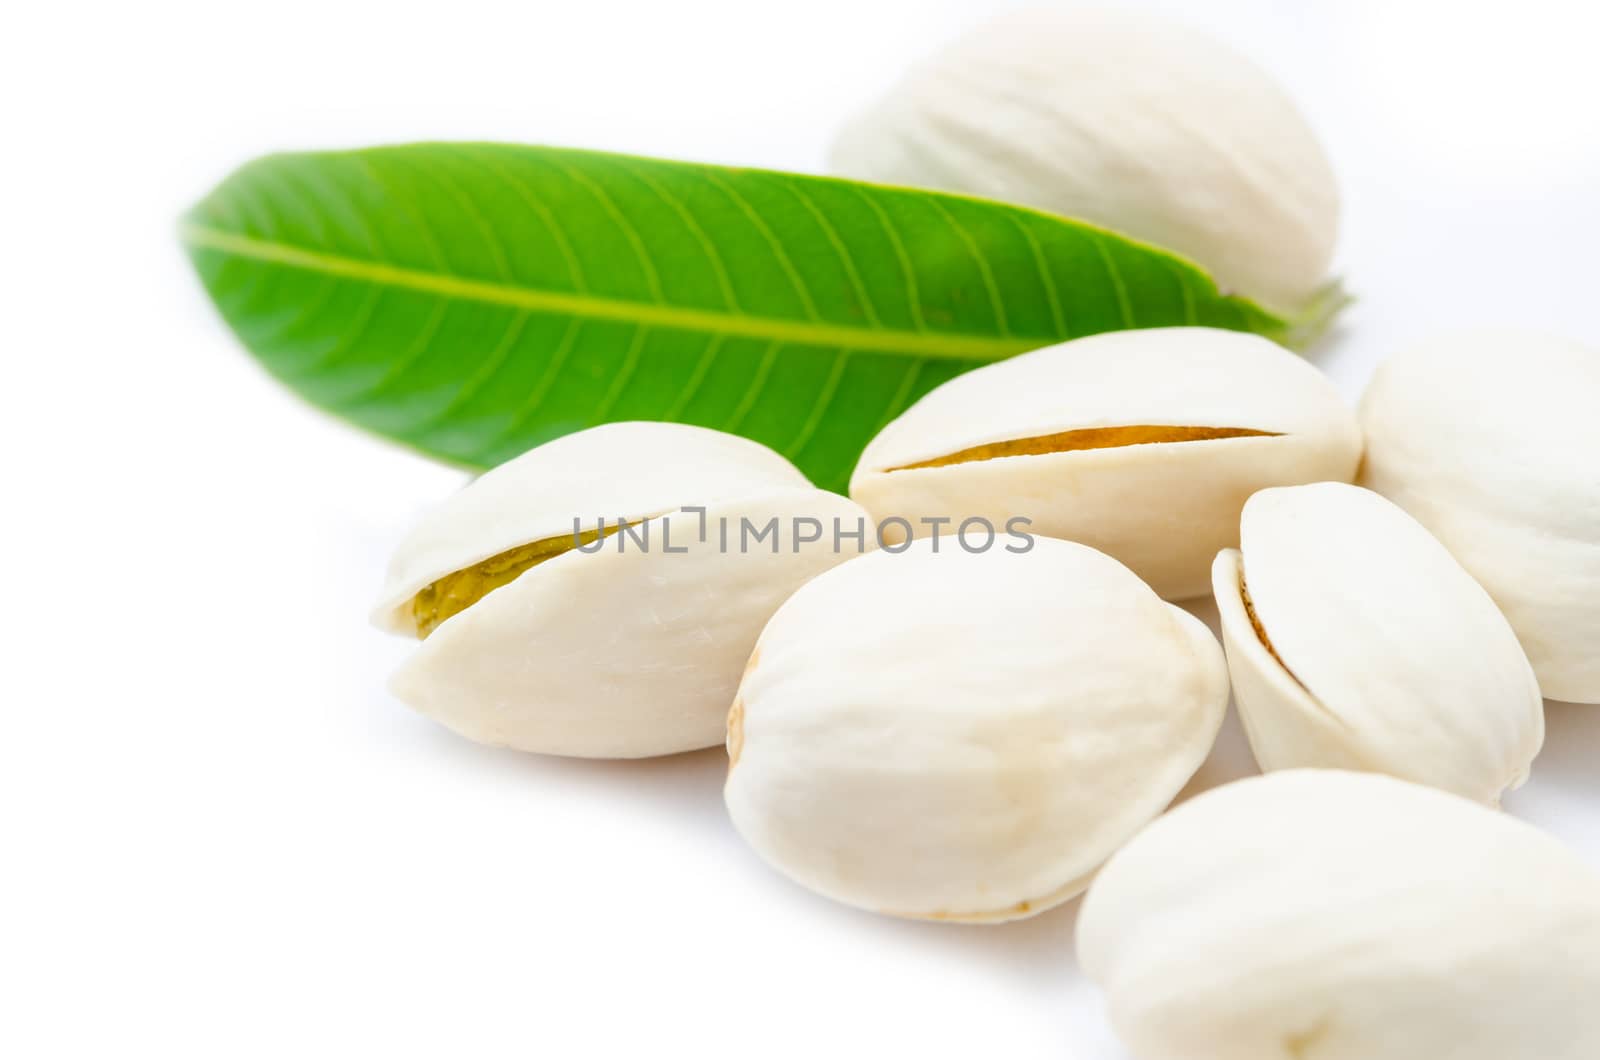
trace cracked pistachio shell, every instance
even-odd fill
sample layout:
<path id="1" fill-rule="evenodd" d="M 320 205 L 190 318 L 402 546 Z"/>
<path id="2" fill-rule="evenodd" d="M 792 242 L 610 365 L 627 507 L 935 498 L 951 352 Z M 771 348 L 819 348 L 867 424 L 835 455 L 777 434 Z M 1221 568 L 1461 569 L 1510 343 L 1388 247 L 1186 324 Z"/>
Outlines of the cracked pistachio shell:
<path id="1" fill-rule="evenodd" d="M 1083 542 L 1125 563 L 1165 598 L 1182 599 L 1208 592 L 1210 566 L 1218 550 L 1238 544 L 1238 515 L 1249 495 L 1264 487 L 1353 477 L 1361 452 L 1360 430 L 1332 384 L 1309 363 L 1260 336 L 1208 328 L 1167 328 L 1098 334 L 1018 356 L 959 376 L 935 389 L 886 427 L 865 449 L 851 480 L 850 494 L 878 519 L 905 518 L 919 535 L 928 532 L 924 519 L 947 518 L 952 531 L 969 517 L 984 517 L 1000 527 L 1013 517 L 1028 517 L 1033 532 Z"/>
<path id="2" fill-rule="evenodd" d="M 1600 704 L 1600 349 L 1539 333 L 1489 330 L 1441 337 L 1393 357 L 1378 368 L 1359 410 L 1370 443 L 1361 481 L 1397 503 L 1433 532 L 1496 601 L 1521 639 L 1546 697 L 1575 702 Z"/>
<path id="3" fill-rule="evenodd" d="M 809 583 L 780 608 L 761 636 L 729 717 L 730 770 L 724 796 L 736 829 L 765 860 L 802 885 L 846 904 L 909 918 L 996 922 L 1031 915 L 1077 895 L 1106 857 L 1167 805 L 1207 756 L 1222 720 L 1229 689 L 1220 646 L 1201 622 L 1159 598 L 1123 566 L 1084 545 L 1038 537 L 1031 550 L 1015 554 L 999 547 L 974 554 L 926 539 L 852 560 Z"/>
<path id="4" fill-rule="evenodd" d="M 1594 1060 L 1600 1044 L 1600 877 L 1560 843 L 1525 823 L 1451 794 L 1376 774 L 1296 769 L 1230 784 L 1189 801 L 1146 828 L 1104 867 L 1083 905 L 1077 931 L 1080 966 L 1106 993 L 1111 1021 L 1134 1058 L 1148 1060 Z"/>
<path id="5" fill-rule="evenodd" d="M 1247 502 L 1241 520 L 1242 549 L 1220 552 L 1213 569 L 1214 588 L 1238 708 L 1257 760 L 1264 770 L 1316 767 L 1382 772 L 1489 804 L 1498 804 L 1502 792 L 1521 785 L 1544 739 L 1543 703 L 1532 669 L 1509 624 L 1487 594 L 1435 538 L 1402 510 L 1371 491 L 1337 482 L 1262 490 Z"/>
<path id="6" fill-rule="evenodd" d="M 815 488 L 783 457 L 752 441 L 700 428 L 666 423 L 630 422 L 597 427 L 549 442 L 485 474 L 427 514 L 396 552 L 374 621 L 384 629 L 418 635 L 412 601 L 439 580 L 536 541 L 571 545 L 576 517 L 584 528 L 624 518 L 649 535 L 646 549 L 634 537 L 612 536 L 595 553 L 566 548 L 543 559 L 441 621 L 394 676 L 390 686 L 399 699 L 473 740 L 528 751 L 587 757 L 640 757 L 714 746 L 724 739 L 726 711 L 745 661 L 763 624 L 795 587 L 855 552 L 833 549 L 833 519 L 852 531 L 865 513 L 849 500 Z M 757 530 L 776 518 L 779 531 L 739 551 L 740 519 L 748 519 Z M 822 540 L 799 543 L 793 521 L 808 517 L 822 524 Z M 728 519 L 731 544 L 723 552 L 719 526 Z M 679 510 L 684 505 L 706 507 L 705 516 Z"/>
<path id="7" fill-rule="evenodd" d="M 1340 195 L 1323 149 L 1289 98 L 1266 72 L 1209 36 L 1160 19 L 1123 11 L 1076 8 L 1023 10 L 1000 15 L 911 69 L 885 97 L 843 127 L 830 151 L 830 167 L 841 175 L 885 183 L 928 187 L 1016 203 L 1088 221 L 1178 252 L 1210 270 L 1223 290 L 1248 296 L 1284 312 L 1310 303 L 1325 280 L 1337 235 Z"/>

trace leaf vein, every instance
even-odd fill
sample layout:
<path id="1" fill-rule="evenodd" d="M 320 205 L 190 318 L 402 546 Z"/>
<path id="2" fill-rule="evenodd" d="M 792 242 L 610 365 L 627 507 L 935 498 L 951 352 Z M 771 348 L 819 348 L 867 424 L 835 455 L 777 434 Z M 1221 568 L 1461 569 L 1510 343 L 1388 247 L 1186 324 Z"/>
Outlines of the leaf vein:
<path id="1" fill-rule="evenodd" d="M 448 273 L 452 271 L 443 253 L 442 248 L 434 232 L 423 216 L 411 208 L 401 196 L 391 195 L 398 209 L 412 220 L 427 249 L 435 267 L 440 273 Z M 391 188 L 368 158 L 364 156 L 354 156 L 370 181 L 385 192 L 392 192 Z M 378 254 L 379 260 L 384 256 Z"/>
<path id="2" fill-rule="evenodd" d="M 575 316 L 568 320 L 561 340 L 553 352 L 539 380 L 531 390 L 509 425 L 484 448 L 491 451 L 520 434 L 527 420 L 544 400 L 575 345 L 577 337 L 582 328 L 582 321 Z"/>
<path id="3" fill-rule="evenodd" d="M 207 248 L 289 268 L 327 271 L 350 278 L 443 296 L 550 313 L 570 314 L 589 319 L 637 323 L 677 330 L 699 331 L 813 346 L 847 347 L 854 350 L 961 360 L 1003 358 L 1030 348 L 1028 338 L 943 332 L 872 329 L 814 321 L 721 312 L 688 307 L 641 302 L 592 294 L 543 290 L 357 259 L 190 224 L 183 227 L 182 236 L 192 247 Z"/>
<path id="4" fill-rule="evenodd" d="M 467 151 L 457 151 L 458 155 L 468 161 L 475 162 L 509 188 L 535 215 L 555 243 L 574 289 L 581 293 L 589 290 L 581 264 L 565 230 L 548 206 L 523 182 L 498 163 Z"/>
<path id="5" fill-rule="evenodd" d="M 642 325 L 634 328 L 634 335 L 624 355 L 622 363 L 612 384 L 608 389 L 591 418 L 591 422 L 605 422 L 611 411 L 631 380 L 639 365 L 644 344 L 650 330 Z"/>
<path id="6" fill-rule="evenodd" d="M 415 363 L 428 353 L 450 306 L 448 300 L 438 299 L 429 317 L 402 355 L 396 359 L 378 380 L 369 388 L 352 402 L 352 408 L 364 404 L 379 396 L 407 373 Z"/>
<path id="7" fill-rule="evenodd" d="M 441 171 L 428 171 L 430 175 L 450 194 L 480 233 L 501 279 L 509 282 L 513 280 L 508 257 L 500 240 L 487 220 L 456 181 Z"/>
<path id="8" fill-rule="evenodd" d="M 676 421 L 698 393 L 725 341 L 728 336 L 721 334 L 710 336 L 697 362 L 674 404 L 668 409 L 663 418 L 670 421 Z"/>
<path id="9" fill-rule="evenodd" d="M 955 233 L 979 271 L 1000 332 L 1009 337 L 1011 333 L 1005 308 L 988 260 L 980 251 L 970 232 L 954 218 L 937 198 L 930 197 L 928 201 Z"/>
<path id="10" fill-rule="evenodd" d="M 904 377 L 886 406 L 884 414 L 873 430 L 874 437 L 881 432 L 904 408 L 917 380 L 920 376 L 926 361 L 916 360 L 911 363 Z"/>
<path id="11" fill-rule="evenodd" d="M 1094 235 L 1091 241 L 1106 268 L 1108 276 L 1115 292 L 1122 321 L 1125 327 L 1130 329 L 1136 327 L 1126 284 L 1113 258 L 1098 235 Z"/>
<path id="12" fill-rule="evenodd" d="M 347 350 L 357 347 L 371 329 L 376 312 L 385 292 L 383 287 L 373 284 L 367 284 L 368 290 L 354 318 L 354 327 L 346 330 L 333 347 L 296 371 L 280 373 L 280 379 L 296 379 L 308 376 L 325 369 Z"/>
<path id="13" fill-rule="evenodd" d="M 1188 276 L 1184 271 L 1175 267 L 1171 269 L 1177 279 L 1183 301 L 1185 322 L 1192 326 L 1199 323 L 1193 293 L 1189 287 Z"/>
<path id="14" fill-rule="evenodd" d="M 483 390 L 491 378 L 498 374 L 523 331 L 530 316 L 524 311 L 513 315 L 502 335 L 480 366 L 463 384 L 449 403 L 433 416 L 417 424 L 414 429 L 420 430 L 434 426 L 462 407 Z"/>
<path id="15" fill-rule="evenodd" d="M 1015 218 L 1008 215 L 1008 219 L 1023 236 L 1030 249 L 1046 292 L 1056 333 L 1063 340 L 1071 336 L 1067 326 L 1057 283 L 1044 255 L 1043 249 L 1037 238 L 1027 225 Z"/>
<path id="16" fill-rule="evenodd" d="M 874 305 L 858 270 L 853 256 L 836 228 L 826 217 L 811 197 L 792 185 L 783 185 L 792 195 L 813 217 L 834 249 L 855 290 L 869 324 L 874 327 L 881 327 L 882 323 L 876 312 Z"/>
<path id="17" fill-rule="evenodd" d="M 665 299 L 658 271 L 639 232 L 621 211 L 612 198 L 593 178 L 566 164 L 557 162 L 556 167 L 586 189 L 617 226 L 634 252 L 645 278 L 646 284 L 656 304 L 665 304 Z"/>
<path id="18" fill-rule="evenodd" d="M 836 356 L 830 373 L 812 406 L 811 411 L 798 434 L 783 450 L 784 455 L 792 459 L 803 450 L 815 434 L 837 393 L 851 354 L 849 350 L 840 350 Z"/>
<path id="19" fill-rule="evenodd" d="M 777 351 L 783 347 L 780 342 L 771 342 L 764 349 L 756 370 L 741 399 L 731 415 L 724 429 L 736 434 L 739 427 L 752 409 L 764 388 L 777 359 Z"/>
<path id="20" fill-rule="evenodd" d="M 876 218 L 890 242 L 907 286 L 909 307 L 917 333 L 932 334 L 922 311 L 920 289 L 912 263 L 898 231 L 879 203 L 853 184 L 845 186 L 866 205 Z"/>
<path id="21" fill-rule="evenodd" d="M 808 320 L 818 322 L 822 319 L 809 290 L 781 242 L 760 215 L 738 191 L 722 176 L 708 170 L 706 174 L 709 181 L 723 191 L 759 233 L 772 250 L 777 261 L 796 292 Z"/>
<path id="22" fill-rule="evenodd" d="M 621 168 L 644 184 L 675 212 L 689 229 L 706 254 L 727 306 L 734 311 L 743 311 L 732 284 L 731 274 L 720 252 L 693 214 L 678 198 L 669 192 L 639 167 L 624 164 Z"/>

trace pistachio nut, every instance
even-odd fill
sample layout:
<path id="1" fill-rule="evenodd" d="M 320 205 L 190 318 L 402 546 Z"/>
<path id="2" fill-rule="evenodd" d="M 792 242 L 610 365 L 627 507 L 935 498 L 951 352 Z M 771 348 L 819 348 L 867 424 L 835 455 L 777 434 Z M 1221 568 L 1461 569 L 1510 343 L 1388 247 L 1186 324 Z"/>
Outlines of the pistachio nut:
<path id="1" fill-rule="evenodd" d="M 1503 329 L 1439 337 L 1391 358 L 1379 367 L 1362 400 L 1360 415 L 1370 442 L 1360 481 L 1398 504 L 1435 534 L 1497 602 L 1522 641 L 1546 697 L 1582 703 L 1600 703 L 1600 373 L 1600 349 L 1542 334 Z"/>
<path id="2" fill-rule="evenodd" d="M 1330 382 L 1305 361 L 1260 336 L 1206 328 L 1170 328 L 1103 333 L 1039 350 L 966 373 L 933 390 L 885 428 L 866 448 L 853 474 L 849 493 L 883 522 L 899 516 L 919 535 L 980 516 L 999 526 L 1018 516 L 1031 520 L 1032 532 L 1084 542 L 1118 559 L 1170 600 L 1206 593 L 1210 565 L 1217 551 L 1237 544 L 1239 512 L 1250 495 L 1262 487 L 1353 477 L 1361 453 L 1360 429 Z"/>
<path id="3" fill-rule="evenodd" d="M 426 638 L 391 681 L 399 699 L 473 740 L 536 752 L 589 757 L 641 757 L 716 745 L 723 740 L 726 711 L 745 661 L 763 624 L 793 589 L 855 551 L 849 542 L 836 549 L 835 520 L 855 534 L 865 513 L 845 498 L 816 489 L 785 458 L 755 442 L 703 428 L 631 421 L 585 430 L 542 445 L 485 474 L 427 514 L 394 555 L 374 622 L 385 629 Z"/>
<path id="4" fill-rule="evenodd" d="M 1150 16 L 1124 11 L 1074 8 L 1018 10 L 1000 15 L 911 69 L 885 97 L 842 129 L 831 150 L 830 167 L 841 175 L 887 183 L 928 187 L 1012 202 L 1083 220 L 1174 250 L 1208 269 L 1223 288 L 1287 313 L 1310 303 L 1324 284 L 1338 229 L 1339 195 L 1332 169 L 1317 139 L 1279 85 L 1255 64 L 1203 33 Z"/>
<path id="5" fill-rule="evenodd" d="M 1110 1019 L 1133 1056 L 1145 1060 L 1591 1060 L 1600 1051 L 1600 877 L 1560 843 L 1523 822 L 1445 792 L 1376 774 L 1296 769 L 1244 780 L 1202 794 L 1151 824 L 1108 862 L 1085 899 L 1077 929 L 1079 965 L 1106 992 Z"/>
<path id="6" fill-rule="evenodd" d="M 1266 489 L 1248 500 L 1241 519 L 1242 550 L 1224 550 L 1215 558 L 1213 580 L 1236 702 L 1257 761 L 1266 770 L 1308 766 L 1375 771 L 1434 786 L 1483 803 L 1497 804 L 1503 791 L 1522 785 L 1544 738 L 1543 702 L 1531 667 L 1512 629 L 1488 595 L 1424 527 L 1377 493 L 1339 482 Z"/>
<path id="7" fill-rule="evenodd" d="M 1229 688 L 1221 648 L 1202 622 L 1160 599 L 1119 563 L 1083 545 L 1036 536 L 1031 544 L 974 552 L 924 539 L 850 560 L 806 585 L 781 607 L 761 635 L 729 717 L 730 771 L 724 794 L 735 827 L 764 859 L 802 885 L 847 904 L 906 917 L 963 921 L 1000 921 L 1032 915 L 1076 895 L 1107 856 L 1168 804 L 1209 753 L 1224 713 Z"/>

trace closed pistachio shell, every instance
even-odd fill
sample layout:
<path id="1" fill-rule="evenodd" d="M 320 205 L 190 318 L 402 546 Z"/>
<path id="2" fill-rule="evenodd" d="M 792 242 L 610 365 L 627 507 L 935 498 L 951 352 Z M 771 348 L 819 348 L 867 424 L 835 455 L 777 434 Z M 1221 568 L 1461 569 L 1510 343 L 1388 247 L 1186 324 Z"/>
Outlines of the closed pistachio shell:
<path id="1" fill-rule="evenodd" d="M 1545 695 L 1558 700 L 1600 704 L 1600 349 L 1536 332 L 1486 330 L 1437 338 L 1391 358 L 1379 367 L 1363 398 L 1360 415 L 1370 442 L 1360 481 L 1393 500 L 1431 530 L 1495 599 L 1522 641 Z"/>
<path id="2" fill-rule="evenodd" d="M 1264 769 L 1320 767 L 1375 771 L 1430 785 L 1491 805 L 1524 781 L 1544 736 L 1543 704 L 1534 674 L 1512 629 L 1488 595 L 1424 527 L 1378 494 L 1339 482 L 1262 490 L 1246 503 L 1241 522 L 1242 549 L 1221 552 L 1213 568 L 1214 587 L 1238 708 L 1257 760 Z"/>
<path id="3" fill-rule="evenodd" d="M 848 534 L 858 531 L 866 514 L 848 499 L 813 488 L 786 460 L 756 443 L 699 428 L 657 423 L 623 423 L 580 432 L 540 447 L 488 473 L 433 511 L 399 549 L 375 619 L 383 627 L 426 637 L 390 684 L 399 699 L 473 740 L 535 752 L 588 757 L 639 757 L 713 746 L 723 741 L 727 706 L 760 628 L 788 595 L 811 577 L 856 552 L 850 541 L 835 549 L 835 522 Z M 599 538 L 592 529 L 599 519 L 628 521 L 628 529 Z"/>
<path id="4" fill-rule="evenodd" d="M 1206 267 L 1224 288 L 1285 311 L 1308 304 L 1324 281 L 1337 235 L 1340 196 L 1322 147 L 1283 90 L 1257 66 L 1209 36 L 1160 19 L 1124 11 L 1074 7 L 1012 11 L 984 24 L 912 69 L 883 99 L 841 129 L 829 161 L 841 175 L 887 183 L 929 187 L 1017 203 L 1085 220 L 1176 251 Z"/>
<path id="5" fill-rule="evenodd" d="M 1238 545 L 1238 516 L 1248 496 L 1263 487 L 1352 478 L 1361 455 L 1360 430 L 1332 384 L 1307 362 L 1259 336 L 1208 328 L 1169 328 L 1104 333 L 1042 349 L 967 373 L 938 387 L 889 424 L 866 448 L 853 474 L 849 493 L 878 519 L 904 518 L 918 535 L 929 533 L 929 519 L 945 519 L 952 530 L 969 517 L 983 517 L 1000 527 L 1016 516 L 1030 519 L 1032 532 L 1079 541 L 1117 558 L 1170 600 L 1207 593 L 1210 566 L 1218 550 Z"/>
<path id="6" fill-rule="evenodd" d="M 1515 819 L 1438 790 L 1375 774 L 1297 769 L 1233 783 L 1188 801 L 1145 829 L 1107 863 L 1084 902 L 1077 929 L 1079 964 L 1106 992 L 1110 1019 L 1134 1058 L 1148 1060 L 1593 1060 L 1600 1046 L 1600 877 L 1554 839 Z"/>
<path id="7" fill-rule="evenodd" d="M 1024 553 L 998 547 L 975 553 L 925 539 L 849 561 L 809 583 L 780 608 L 761 636 L 729 718 L 730 771 L 724 795 L 735 827 L 763 858 L 805 887 L 852 905 L 905 917 L 995 922 L 1031 915 L 1076 895 L 1106 857 L 1170 801 L 1206 757 L 1220 725 L 1229 691 L 1221 649 L 1203 623 L 1160 599 L 1119 563 L 1085 546 L 1041 537 Z"/>

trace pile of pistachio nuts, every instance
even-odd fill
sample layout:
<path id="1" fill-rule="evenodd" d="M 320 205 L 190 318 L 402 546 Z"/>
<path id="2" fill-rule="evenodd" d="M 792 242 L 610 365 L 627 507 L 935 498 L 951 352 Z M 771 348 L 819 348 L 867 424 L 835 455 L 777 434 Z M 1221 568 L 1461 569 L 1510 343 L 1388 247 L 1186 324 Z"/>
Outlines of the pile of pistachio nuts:
<path id="1" fill-rule="evenodd" d="M 1559 842 L 1497 811 L 1502 794 L 1526 781 L 1544 739 L 1544 698 L 1600 704 L 1600 351 L 1549 335 L 1482 330 L 1444 336 L 1388 358 L 1353 411 L 1314 365 L 1261 337 L 1198 327 L 1097 334 L 1015 357 L 946 382 L 885 427 L 861 455 L 846 498 L 816 488 L 780 454 L 733 435 L 673 423 L 611 423 L 554 440 L 484 475 L 428 513 L 395 555 L 374 620 L 421 643 L 392 681 L 398 698 L 473 740 L 546 754 L 634 758 L 727 744 L 726 803 L 734 825 L 759 855 L 800 884 L 844 903 L 900 916 L 958 921 L 1014 920 L 1087 892 L 1077 936 L 1082 969 L 1105 989 L 1114 1027 L 1140 1060 L 1593 1060 L 1600 1055 L 1600 876 Z M 1323 152 L 1284 94 L 1252 64 L 1187 29 L 1111 12 L 1054 10 L 1005 15 L 919 67 L 839 138 L 834 166 L 848 175 L 976 193 L 1086 219 L 1188 254 L 1231 289 L 1288 312 L 1318 296 L 1337 235 L 1338 195 Z M 1264 776 L 1216 789 L 1164 813 L 1210 752 L 1231 695 Z M 1222 637 L 1171 601 L 1214 595 Z"/>

